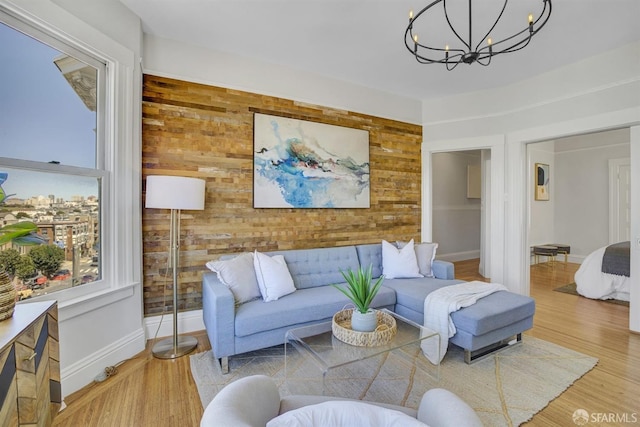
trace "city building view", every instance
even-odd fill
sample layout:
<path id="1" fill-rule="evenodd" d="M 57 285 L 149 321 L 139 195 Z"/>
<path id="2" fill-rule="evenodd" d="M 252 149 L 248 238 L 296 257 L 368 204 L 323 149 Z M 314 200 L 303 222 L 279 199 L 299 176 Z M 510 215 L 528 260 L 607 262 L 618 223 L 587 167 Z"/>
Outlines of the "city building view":
<path id="1" fill-rule="evenodd" d="M 0 245 L 0 265 L 13 276 L 13 282 L 20 300 L 94 282 L 100 278 L 99 223 L 99 199 L 95 196 L 73 196 L 68 200 L 52 195 L 44 196 L 40 195 L 24 199 L 13 197 L 6 198 L 0 207 L 0 229 L 28 221 L 35 225 L 35 234 L 41 238 L 39 244 L 25 245 L 10 241 Z M 55 248 L 49 251 L 40 251 L 51 255 L 49 259 L 40 260 L 34 263 L 26 259 L 32 251 L 43 246 Z M 42 269 L 37 269 L 38 263 L 47 267 Z"/>

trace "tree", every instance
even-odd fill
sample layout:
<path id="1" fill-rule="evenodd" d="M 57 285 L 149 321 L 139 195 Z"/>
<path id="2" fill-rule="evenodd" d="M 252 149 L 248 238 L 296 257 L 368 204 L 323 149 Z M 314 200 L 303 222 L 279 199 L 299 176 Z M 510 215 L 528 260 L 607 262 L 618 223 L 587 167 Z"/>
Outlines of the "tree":
<path id="1" fill-rule="evenodd" d="M 54 274 L 58 271 L 64 260 L 64 250 L 55 245 L 42 245 L 32 248 L 28 255 L 33 261 L 37 269 L 43 274 L 49 278 L 52 278 Z"/>
<path id="2" fill-rule="evenodd" d="M 0 252 L 0 270 L 6 271 L 10 276 L 14 276 L 16 273 L 16 269 L 20 259 L 20 253 L 15 249 L 11 248 Z"/>
<path id="3" fill-rule="evenodd" d="M 16 217 L 17 219 L 28 218 L 32 218 L 25 212 L 21 212 L 23 211 L 16 213 Z"/>
<path id="4" fill-rule="evenodd" d="M 35 264 L 30 256 L 26 255 L 20 256 L 16 270 L 16 276 L 23 281 L 37 274 L 37 270 L 36 269 Z"/>

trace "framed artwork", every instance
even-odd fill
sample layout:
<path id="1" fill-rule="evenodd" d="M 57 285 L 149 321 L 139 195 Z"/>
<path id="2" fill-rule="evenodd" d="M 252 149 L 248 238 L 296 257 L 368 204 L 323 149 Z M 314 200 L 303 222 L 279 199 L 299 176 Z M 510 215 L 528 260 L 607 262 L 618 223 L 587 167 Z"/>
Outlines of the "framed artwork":
<path id="1" fill-rule="evenodd" d="M 550 169 L 549 164 L 535 163 L 534 179 L 535 183 L 534 188 L 535 196 L 535 200 L 540 201 L 546 201 L 550 200 L 549 187 L 549 177 Z"/>
<path id="2" fill-rule="evenodd" d="M 370 196 L 369 131 L 256 113 L 254 117 L 254 178 L 253 199 L 255 208 L 370 208 Z"/>

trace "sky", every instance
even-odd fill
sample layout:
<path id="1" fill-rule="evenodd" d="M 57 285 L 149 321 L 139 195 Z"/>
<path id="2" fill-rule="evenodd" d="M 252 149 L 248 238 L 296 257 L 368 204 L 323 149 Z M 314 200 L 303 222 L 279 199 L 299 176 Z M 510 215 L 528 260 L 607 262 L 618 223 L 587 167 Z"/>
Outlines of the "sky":
<path id="1" fill-rule="evenodd" d="M 66 165 L 94 168 L 96 155 L 96 113 L 88 109 L 52 61 L 62 53 L 7 26 L 0 23 L 0 104 L 0 157 L 48 162 L 56 161 Z M 28 198 L 34 196 L 51 194 L 67 199 L 74 195 L 99 195 L 96 179 L 82 179 L 77 182 L 65 175 L 22 172 L 0 165 L 0 172 L 9 172 L 9 177 L 2 187 L 7 194 L 15 193 L 17 198 Z"/>

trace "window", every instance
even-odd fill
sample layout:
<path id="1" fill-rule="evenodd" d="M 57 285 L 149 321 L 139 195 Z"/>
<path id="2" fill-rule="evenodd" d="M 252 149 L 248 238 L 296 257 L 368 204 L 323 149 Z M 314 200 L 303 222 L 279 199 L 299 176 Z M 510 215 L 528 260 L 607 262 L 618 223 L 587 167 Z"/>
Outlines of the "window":
<path id="1" fill-rule="evenodd" d="M 0 216 L 12 222 L 27 221 L 34 223 L 45 245 L 52 246 L 60 260 L 57 270 L 34 270 L 32 276 L 46 275 L 47 283 L 31 281 L 28 272 L 14 273 L 17 290 L 31 290 L 23 295 L 36 296 L 82 286 L 93 286 L 103 278 L 102 254 L 104 229 L 102 215 L 106 207 L 103 196 L 106 192 L 108 171 L 104 159 L 106 63 L 35 28 L 0 10 L 0 99 L 0 194 L 9 195 L 0 206 Z M 23 257 L 35 246 L 17 248 Z M 17 245 L 11 242 L 0 247 L 1 252 Z"/>

